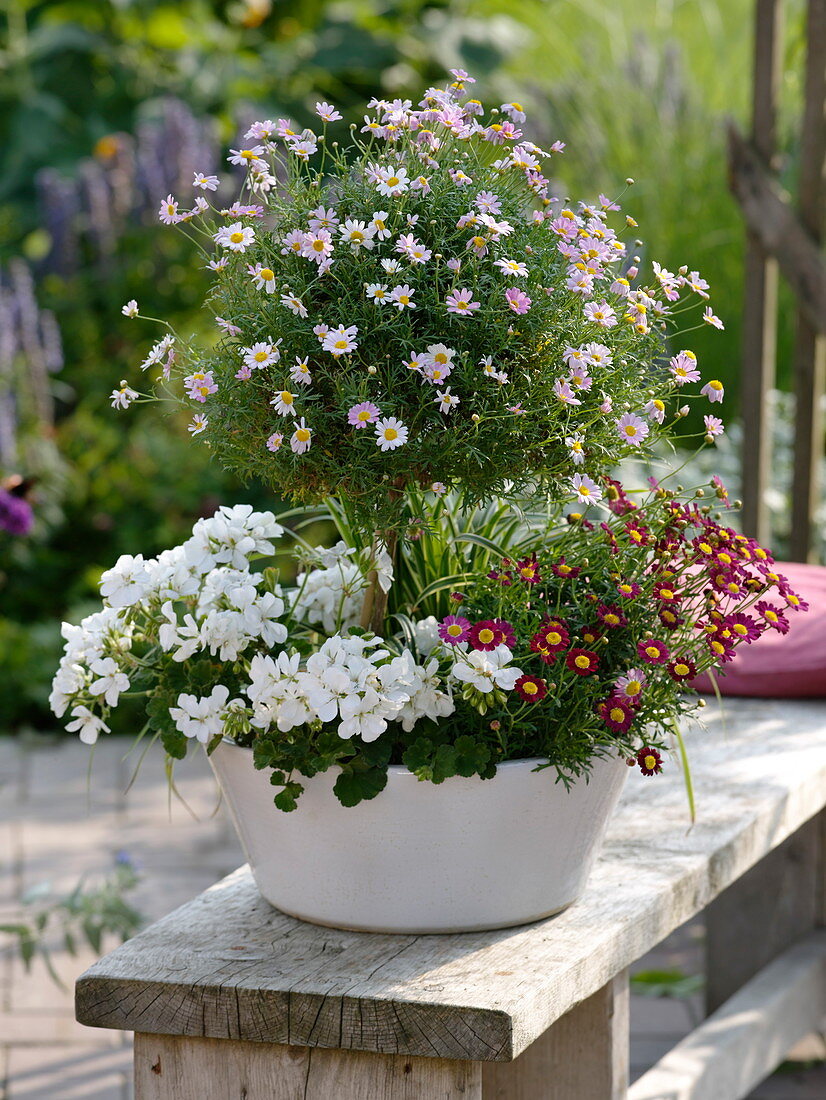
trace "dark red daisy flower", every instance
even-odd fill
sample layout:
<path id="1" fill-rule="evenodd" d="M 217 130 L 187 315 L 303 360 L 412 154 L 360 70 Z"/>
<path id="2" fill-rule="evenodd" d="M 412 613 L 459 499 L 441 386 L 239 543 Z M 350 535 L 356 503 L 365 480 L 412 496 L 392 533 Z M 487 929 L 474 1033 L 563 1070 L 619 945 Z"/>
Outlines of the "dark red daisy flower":
<path id="1" fill-rule="evenodd" d="M 630 542 L 639 546 L 646 546 L 650 542 L 648 530 L 639 523 L 635 521 L 630 521 L 624 527 Z"/>
<path id="2" fill-rule="evenodd" d="M 473 649 L 488 651 L 493 650 L 502 643 L 510 648 L 515 647 L 516 641 L 511 625 L 503 620 L 482 620 L 472 626 L 468 634 L 468 640 Z"/>
<path id="3" fill-rule="evenodd" d="M 678 603 L 682 598 L 667 578 L 656 583 L 653 589 L 653 593 L 656 598 L 666 603 Z"/>
<path id="4" fill-rule="evenodd" d="M 660 608 L 658 615 L 660 621 L 666 628 L 671 630 L 675 629 L 684 623 L 685 619 L 677 614 L 674 608 L 666 605 Z"/>
<path id="5" fill-rule="evenodd" d="M 537 702 L 542 700 L 547 694 L 547 686 L 546 681 L 541 678 L 526 674 L 521 676 L 516 682 L 514 686 L 515 691 L 524 699 L 529 702 Z"/>
<path id="6" fill-rule="evenodd" d="M 610 605 L 600 604 L 597 609 L 597 613 L 600 619 L 605 626 L 613 629 L 627 625 L 628 620 L 620 608 L 616 605 Z"/>
<path id="7" fill-rule="evenodd" d="M 592 674 L 598 668 L 599 660 L 598 655 L 591 651 L 579 648 L 572 648 L 566 656 L 566 665 L 571 671 L 583 676 Z"/>
<path id="8" fill-rule="evenodd" d="M 564 555 L 557 562 L 551 565 L 551 571 L 557 576 L 561 578 L 574 578 L 580 574 L 581 568 L 576 566 L 572 566 L 566 563 Z"/>
<path id="9" fill-rule="evenodd" d="M 670 675 L 676 682 L 683 682 L 693 679 L 696 675 L 696 666 L 693 661 L 687 658 L 679 657 L 675 657 L 667 666 Z"/>
<path id="10" fill-rule="evenodd" d="M 649 746 L 644 746 L 637 755 L 637 762 L 643 775 L 650 776 L 660 773 L 662 770 L 662 756 L 657 750 Z"/>
<path id="11" fill-rule="evenodd" d="M 624 733 L 630 728 L 633 722 L 633 711 L 629 704 L 615 696 L 612 696 L 598 704 L 597 709 L 598 713 L 608 728 L 615 732 Z"/>
<path id="12" fill-rule="evenodd" d="M 540 583 L 541 577 L 536 554 L 530 556 L 516 562 L 516 577 L 529 585 Z"/>

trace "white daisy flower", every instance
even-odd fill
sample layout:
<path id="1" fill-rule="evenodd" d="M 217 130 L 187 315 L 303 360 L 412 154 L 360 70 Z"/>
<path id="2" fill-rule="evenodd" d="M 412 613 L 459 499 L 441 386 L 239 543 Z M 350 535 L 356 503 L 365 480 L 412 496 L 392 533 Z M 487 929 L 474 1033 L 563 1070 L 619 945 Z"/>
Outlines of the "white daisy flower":
<path id="1" fill-rule="evenodd" d="M 125 380 L 121 380 L 120 387 L 112 391 L 110 397 L 111 407 L 119 409 L 127 409 L 139 396 L 138 392 L 130 388 Z"/>
<path id="2" fill-rule="evenodd" d="M 308 317 L 308 312 L 301 299 L 292 294 L 287 287 L 287 292 L 281 296 L 281 304 L 288 308 L 297 316 L 304 318 Z"/>
<path id="3" fill-rule="evenodd" d="M 296 412 L 295 407 L 295 399 L 296 395 L 289 391 L 284 390 L 276 394 L 272 399 L 270 403 L 275 409 L 278 414 L 282 416 L 295 416 Z"/>
<path id="4" fill-rule="evenodd" d="M 303 416 L 298 422 L 290 441 L 290 446 L 294 453 L 299 454 L 303 453 L 310 449 L 312 440 L 312 430 L 306 426 Z"/>
<path id="5" fill-rule="evenodd" d="M 406 443 L 408 439 L 408 429 L 403 422 L 393 417 L 389 417 L 378 420 L 375 425 L 375 431 L 378 445 L 382 451 L 394 450 Z"/>
<path id="6" fill-rule="evenodd" d="M 220 228 L 213 238 L 217 244 L 230 250 L 243 253 L 252 245 L 255 239 L 255 234 L 253 228 L 244 226 L 240 221 Z"/>

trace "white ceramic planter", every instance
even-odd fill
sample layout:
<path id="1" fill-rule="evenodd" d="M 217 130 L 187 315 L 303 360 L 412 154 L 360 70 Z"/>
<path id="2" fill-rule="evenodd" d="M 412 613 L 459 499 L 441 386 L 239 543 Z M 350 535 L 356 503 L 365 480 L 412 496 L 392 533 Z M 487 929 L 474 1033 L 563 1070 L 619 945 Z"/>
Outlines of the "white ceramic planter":
<path id="1" fill-rule="evenodd" d="M 589 781 L 578 780 L 567 792 L 552 770 L 532 771 L 538 761 L 524 760 L 503 763 L 492 780 L 454 777 L 439 785 L 420 781 L 403 766 L 390 766 L 386 789 L 374 799 L 346 809 L 333 796 L 334 769 L 308 780 L 298 777 L 305 786 L 296 810 L 287 814 L 275 808 L 268 771 L 254 770 L 251 751 L 223 741 L 210 759 L 227 801 L 260 893 L 274 906 L 305 921 L 360 931 L 419 933 L 474 931 L 527 923 L 563 910 L 581 894 L 629 770 L 622 759 L 597 760 Z"/>

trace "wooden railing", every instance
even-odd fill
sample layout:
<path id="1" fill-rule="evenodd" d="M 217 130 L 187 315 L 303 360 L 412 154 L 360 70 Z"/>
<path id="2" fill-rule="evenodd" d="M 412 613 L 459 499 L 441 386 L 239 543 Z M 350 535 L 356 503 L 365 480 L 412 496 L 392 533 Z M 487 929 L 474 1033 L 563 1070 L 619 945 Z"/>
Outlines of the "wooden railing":
<path id="1" fill-rule="evenodd" d="M 822 248 L 826 235 L 826 0 L 808 0 L 806 20 L 807 45 L 804 112 L 800 140 L 797 209 L 793 209 L 777 179 L 777 113 L 782 70 L 782 0 L 756 0 L 752 133 L 748 141 L 732 126 L 729 133 L 729 184 L 741 208 L 747 226 L 742 382 L 743 444 L 743 524 L 746 532 L 765 542 L 770 539 L 769 520 L 765 497 L 771 466 L 771 429 L 768 397 L 775 380 L 779 270 L 791 288 L 796 300 L 796 330 L 793 368 L 796 417 L 790 556 L 796 560 L 808 560 L 812 553 L 813 518 L 821 495 L 820 477 L 824 429 L 821 400 L 826 378 L 826 265 Z"/>

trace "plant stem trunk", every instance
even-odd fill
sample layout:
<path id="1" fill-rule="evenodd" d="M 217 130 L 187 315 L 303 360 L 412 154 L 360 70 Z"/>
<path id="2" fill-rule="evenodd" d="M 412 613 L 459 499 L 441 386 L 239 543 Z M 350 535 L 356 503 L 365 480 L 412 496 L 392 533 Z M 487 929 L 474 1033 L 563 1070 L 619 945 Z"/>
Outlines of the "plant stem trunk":
<path id="1" fill-rule="evenodd" d="M 360 624 L 363 629 L 369 629 L 376 635 L 383 636 L 389 593 L 382 590 L 376 569 L 372 569 L 368 575 L 368 584 L 363 601 Z M 398 533 L 394 528 L 383 532 L 376 532 L 373 542 L 372 550 L 374 561 L 383 545 L 391 560 L 394 560 L 398 537 Z"/>

